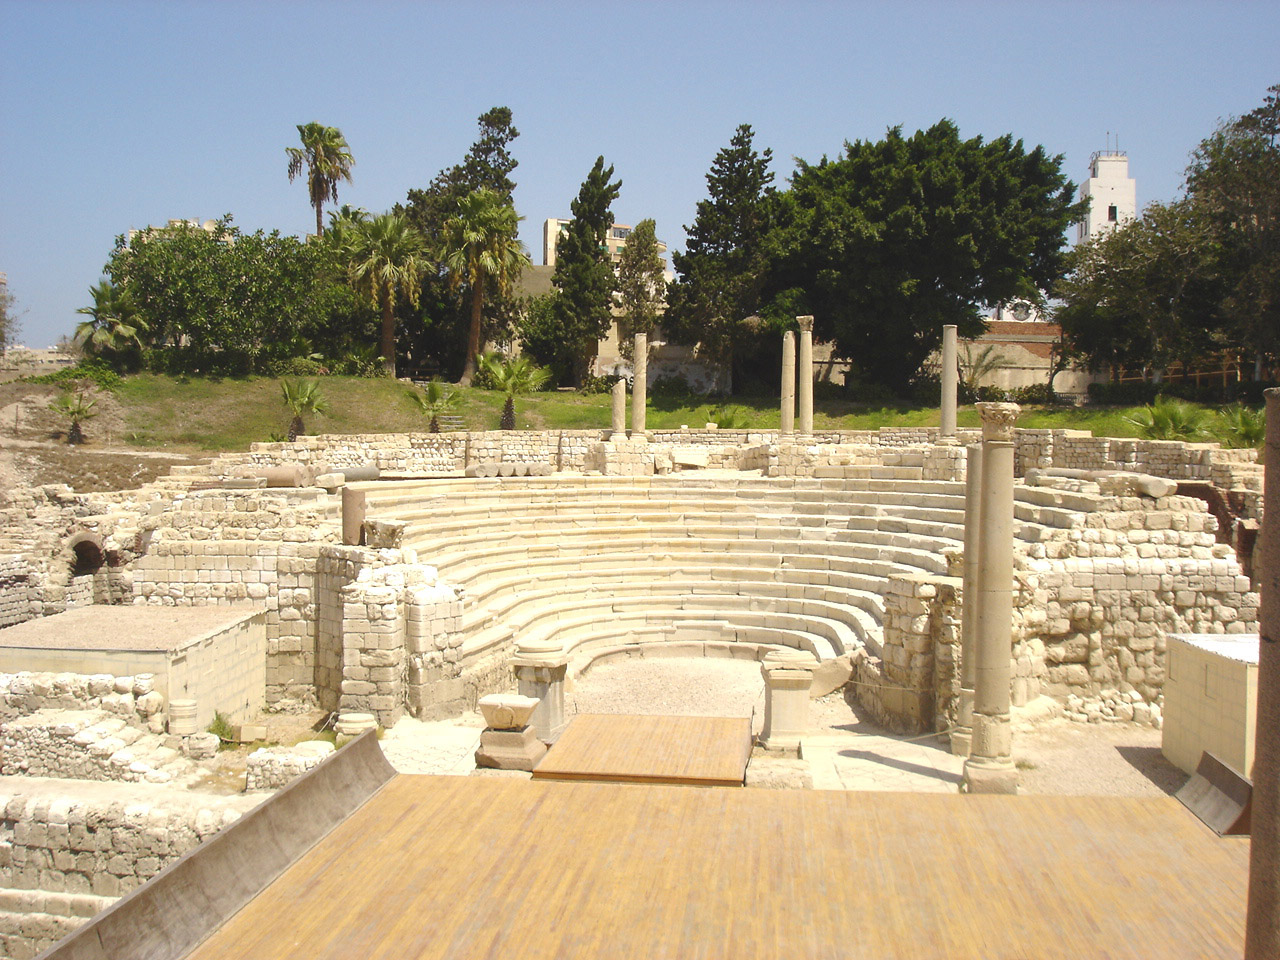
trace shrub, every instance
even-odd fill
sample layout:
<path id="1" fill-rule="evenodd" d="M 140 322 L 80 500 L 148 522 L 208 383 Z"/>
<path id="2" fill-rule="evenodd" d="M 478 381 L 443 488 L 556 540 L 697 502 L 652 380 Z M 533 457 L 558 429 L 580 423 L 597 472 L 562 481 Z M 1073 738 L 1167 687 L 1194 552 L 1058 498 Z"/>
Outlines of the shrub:
<path id="1" fill-rule="evenodd" d="M 1063 403 L 1062 399 L 1046 384 L 1034 384 L 1010 390 L 1007 397 L 1013 402 L 1024 404 L 1053 405 Z"/>
<path id="2" fill-rule="evenodd" d="M 1237 402 L 1218 411 L 1211 431 L 1227 448 L 1260 448 L 1265 440 L 1265 410 L 1252 408 Z"/>
<path id="3" fill-rule="evenodd" d="M 580 394 L 587 395 L 609 393 L 617 382 L 626 378 L 619 375 L 611 375 L 599 376 L 587 375 L 583 380 L 578 390 Z"/>
<path id="4" fill-rule="evenodd" d="M 745 412 L 742 408 L 727 404 L 720 404 L 707 409 L 706 422 L 715 422 L 720 429 L 732 430 L 737 429 L 746 429 L 748 425 Z"/>
<path id="5" fill-rule="evenodd" d="M 315 377 L 329 374 L 329 368 L 321 361 L 307 357 L 290 357 L 274 361 L 269 366 L 271 375 L 278 377 Z"/>
<path id="6" fill-rule="evenodd" d="M 674 374 L 665 374 L 656 378 L 649 386 L 647 393 L 650 397 L 678 400 L 693 398 L 695 395 L 685 378 Z"/>
<path id="7" fill-rule="evenodd" d="M 1206 439 L 1209 416 L 1207 411 L 1182 401 L 1161 396 L 1151 404 L 1139 411 L 1132 417 L 1124 417 L 1125 421 L 1137 427 L 1143 439 L 1197 441 Z"/>
<path id="8" fill-rule="evenodd" d="M 100 360 L 86 358 L 71 366 L 46 374 L 21 378 L 25 382 L 39 384 L 72 385 L 85 381 L 93 384 L 104 390 L 115 390 L 123 384 L 121 376 Z"/>

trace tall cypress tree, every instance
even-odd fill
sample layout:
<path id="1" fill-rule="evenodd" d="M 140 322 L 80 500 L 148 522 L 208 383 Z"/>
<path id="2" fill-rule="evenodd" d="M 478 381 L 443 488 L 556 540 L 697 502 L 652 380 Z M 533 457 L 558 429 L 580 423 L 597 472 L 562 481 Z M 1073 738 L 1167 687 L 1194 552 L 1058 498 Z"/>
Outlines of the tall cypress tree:
<path id="1" fill-rule="evenodd" d="M 621 181 L 609 182 L 615 170 L 612 165 L 606 168 L 601 155 L 582 184 L 578 196 L 570 205 L 573 218 L 557 243 L 555 268 L 551 282 L 557 291 L 554 303 L 554 315 L 566 348 L 573 356 L 575 377 L 580 381 L 598 339 L 608 334 L 612 320 L 611 309 L 617 280 L 605 246 L 607 232 L 612 223 L 611 203 L 619 196 Z"/>
<path id="2" fill-rule="evenodd" d="M 729 145 L 718 152 L 706 177 L 709 198 L 698 203 L 694 223 L 686 229 L 688 237 L 685 251 L 671 256 L 679 277 L 668 290 L 664 328 L 670 335 L 687 342 L 699 342 L 723 362 L 732 362 L 739 379 L 754 345 L 756 326 L 751 320 L 760 309 L 760 294 L 767 261 L 763 248 L 769 219 L 766 205 L 772 192 L 771 149 L 758 153 L 753 146 L 754 132 L 749 124 L 739 125 Z"/>

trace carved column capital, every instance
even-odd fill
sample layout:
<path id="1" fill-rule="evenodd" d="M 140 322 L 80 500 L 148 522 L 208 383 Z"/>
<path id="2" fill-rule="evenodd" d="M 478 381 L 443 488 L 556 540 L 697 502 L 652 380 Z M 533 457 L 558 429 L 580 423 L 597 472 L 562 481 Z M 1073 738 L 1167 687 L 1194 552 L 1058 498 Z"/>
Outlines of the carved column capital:
<path id="1" fill-rule="evenodd" d="M 981 417 L 984 441 L 999 442 L 1012 442 L 1014 438 L 1014 428 L 1020 408 L 1016 403 L 993 402 L 978 402 L 976 406 Z"/>
<path id="2" fill-rule="evenodd" d="M 801 332 L 813 333 L 814 318 L 812 315 L 796 316 L 796 322 Z"/>

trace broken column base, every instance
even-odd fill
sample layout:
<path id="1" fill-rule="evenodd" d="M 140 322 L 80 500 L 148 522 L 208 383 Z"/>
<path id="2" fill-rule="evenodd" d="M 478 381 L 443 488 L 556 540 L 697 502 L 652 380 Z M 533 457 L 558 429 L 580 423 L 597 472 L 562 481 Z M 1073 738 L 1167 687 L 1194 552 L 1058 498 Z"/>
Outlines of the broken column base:
<path id="1" fill-rule="evenodd" d="M 509 770 L 532 771 L 548 750 L 538 738 L 535 729 L 530 725 L 518 730 L 501 730 L 487 729 L 482 732 L 479 746 L 475 754 L 476 767 Z"/>
<path id="2" fill-rule="evenodd" d="M 963 774 L 962 792 L 973 794 L 992 794 L 1015 795 L 1018 791 L 1018 771 L 1012 761 L 993 763 L 984 762 L 970 757 L 965 763 Z"/>

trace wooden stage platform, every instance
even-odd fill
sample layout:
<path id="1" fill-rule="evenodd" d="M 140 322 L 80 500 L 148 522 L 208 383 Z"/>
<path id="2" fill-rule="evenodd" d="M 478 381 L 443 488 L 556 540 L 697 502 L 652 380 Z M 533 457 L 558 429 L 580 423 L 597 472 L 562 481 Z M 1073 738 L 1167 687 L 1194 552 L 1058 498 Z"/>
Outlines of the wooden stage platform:
<path id="1" fill-rule="evenodd" d="M 533 772 L 534 780 L 575 780 L 715 786 L 742 786 L 753 746 L 749 718 L 582 714 L 575 717 Z"/>
<path id="2" fill-rule="evenodd" d="M 1013 797 L 755 790 L 397 775 L 187 956 L 200 960 L 474 960 L 486 957 L 571 960 L 611 958 L 975 958 L 1238 958 L 1242 953 L 1249 840 L 1218 838 L 1173 798 L 1152 800 L 1068 797 Z"/>

